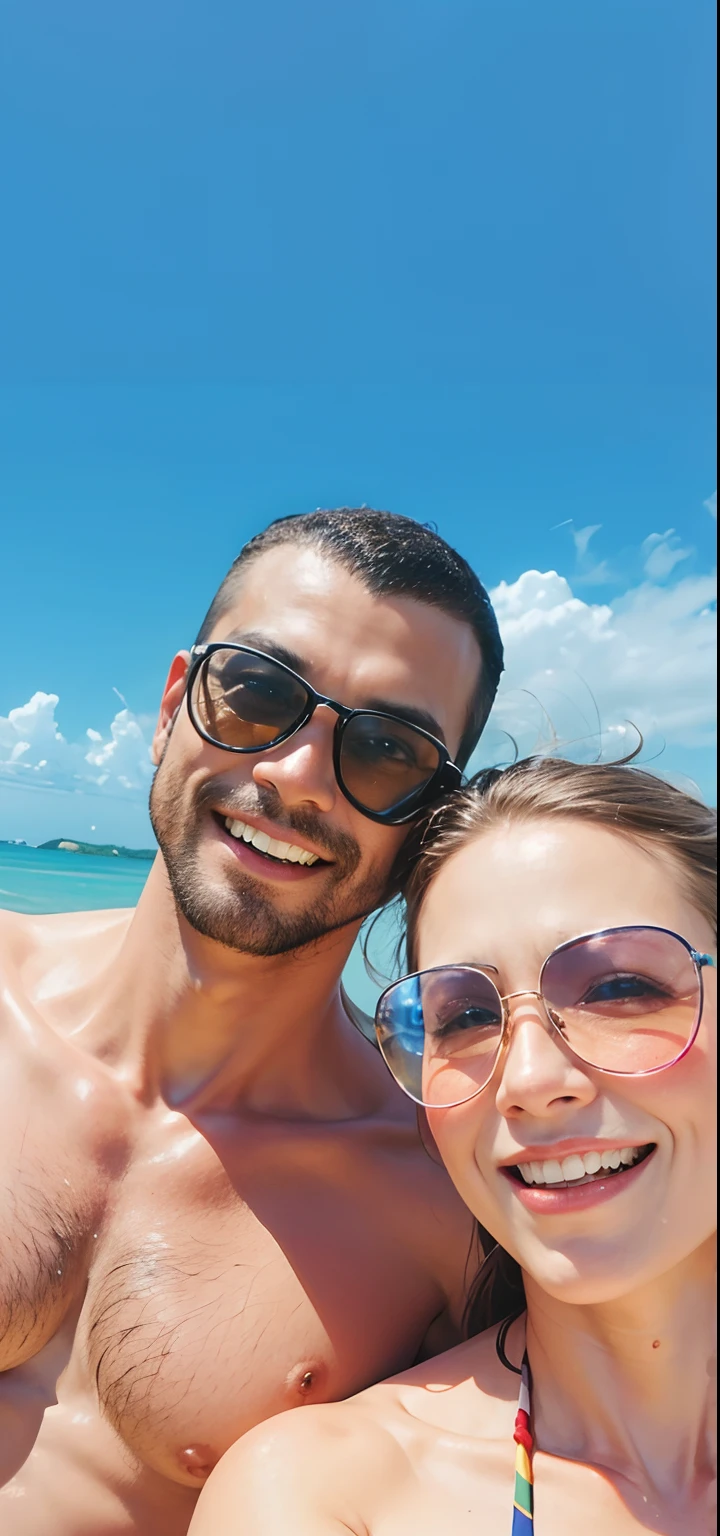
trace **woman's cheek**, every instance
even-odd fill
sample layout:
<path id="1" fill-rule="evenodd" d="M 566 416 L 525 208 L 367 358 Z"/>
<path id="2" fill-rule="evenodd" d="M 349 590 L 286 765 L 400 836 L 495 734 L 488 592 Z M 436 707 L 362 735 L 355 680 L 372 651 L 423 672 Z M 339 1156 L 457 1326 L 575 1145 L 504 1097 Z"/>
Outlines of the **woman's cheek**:
<path id="1" fill-rule="evenodd" d="M 443 1162 L 457 1190 L 474 1215 L 485 1224 L 486 1218 L 498 1207 L 491 1190 L 495 1176 L 491 1147 L 485 1147 L 483 1133 L 486 1128 L 479 1122 L 477 1102 L 473 1100 L 467 1104 L 444 1109 L 427 1109 L 428 1122 Z"/>

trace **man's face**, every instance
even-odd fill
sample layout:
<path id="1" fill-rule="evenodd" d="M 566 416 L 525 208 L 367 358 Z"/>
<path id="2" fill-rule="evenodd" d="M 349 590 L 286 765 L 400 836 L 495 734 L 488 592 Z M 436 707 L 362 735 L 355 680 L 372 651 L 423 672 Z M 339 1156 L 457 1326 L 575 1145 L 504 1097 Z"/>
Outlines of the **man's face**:
<path id="1" fill-rule="evenodd" d="M 189 923 L 199 932 L 239 951 L 260 955 L 287 953 L 362 918 L 381 903 L 391 868 L 408 829 L 377 824 L 350 805 L 337 784 L 333 764 L 333 734 L 338 716 L 328 707 L 319 705 L 309 722 L 285 743 L 243 756 L 208 744 L 193 728 L 184 699 L 188 656 L 177 656 L 168 679 L 154 743 L 154 758 L 159 765 L 151 793 L 151 817 L 178 905 Z M 321 693 L 351 708 L 379 708 L 404 716 L 424 712 L 430 730 L 456 754 L 480 667 L 479 647 L 469 626 L 426 604 L 407 597 L 378 598 L 334 560 L 314 549 L 285 545 L 268 551 L 247 567 L 235 603 L 220 620 L 210 639 L 238 641 L 285 660 L 291 653 L 295 670 Z M 249 828 L 316 858 L 314 863 L 274 858 L 247 842 Z M 233 835 L 227 822 L 243 822 L 246 837 Z"/>

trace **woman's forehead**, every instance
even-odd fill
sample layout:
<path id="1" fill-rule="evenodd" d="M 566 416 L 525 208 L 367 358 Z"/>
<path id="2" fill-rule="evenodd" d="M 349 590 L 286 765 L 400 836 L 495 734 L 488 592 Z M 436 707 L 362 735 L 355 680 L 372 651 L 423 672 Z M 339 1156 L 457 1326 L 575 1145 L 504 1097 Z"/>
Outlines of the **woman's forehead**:
<path id="1" fill-rule="evenodd" d="M 583 932 L 626 923 L 646 923 L 683 931 L 699 923 L 677 870 L 663 850 L 649 849 L 639 841 L 601 825 L 569 818 L 537 819 L 484 830 L 446 861 L 431 885 L 421 911 L 418 937 L 422 964 L 440 963 L 443 958 L 476 957 L 481 950 L 488 961 L 517 945 L 545 954 L 556 945 Z"/>

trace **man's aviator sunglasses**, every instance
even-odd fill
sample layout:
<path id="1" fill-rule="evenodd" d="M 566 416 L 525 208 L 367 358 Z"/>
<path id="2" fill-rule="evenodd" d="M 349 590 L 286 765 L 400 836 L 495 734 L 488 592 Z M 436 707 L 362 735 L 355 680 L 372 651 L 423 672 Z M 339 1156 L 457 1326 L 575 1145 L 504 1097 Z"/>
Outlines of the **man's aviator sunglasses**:
<path id="1" fill-rule="evenodd" d="M 190 720 L 200 736 L 216 747 L 244 755 L 278 747 L 307 724 L 319 705 L 330 707 L 338 716 L 333 739 L 333 762 L 338 785 L 349 802 L 364 815 L 382 824 L 400 825 L 411 821 L 427 806 L 460 786 L 462 775 L 443 743 L 426 731 L 389 712 L 349 708 L 321 694 L 284 663 L 254 648 L 235 643 L 216 642 L 193 647 L 187 683 L 187 701 Z"/>

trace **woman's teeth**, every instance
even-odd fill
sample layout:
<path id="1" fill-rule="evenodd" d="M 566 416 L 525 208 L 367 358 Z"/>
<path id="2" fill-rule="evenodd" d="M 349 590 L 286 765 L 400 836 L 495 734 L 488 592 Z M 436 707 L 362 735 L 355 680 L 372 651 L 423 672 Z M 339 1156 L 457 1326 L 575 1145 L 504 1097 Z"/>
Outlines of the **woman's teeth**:
<path id="1" fill-rule="evenodd" d="M 262 831 L 237 820 L 225 817 L 225 827 L 232 836 L 249 844 L 262 853 L 282 861 L 293 862 L 304 865 L 312 865 L 319 861 L 319 856 L 295 845 L 275 840 Z"/>
<path id="2" fill-rule="evenodd" d="M 642 1147 L 627 1147 L 569 1155 L 561 1161 L 553 1159 L 541 1162 L 519 1163 L 516 1167 L 525 1184 L 546 1185 L 580 1182 L 589 1177 L 616 1172 L 622 1168 L 632 1166 L 647 1149 Z"/>

